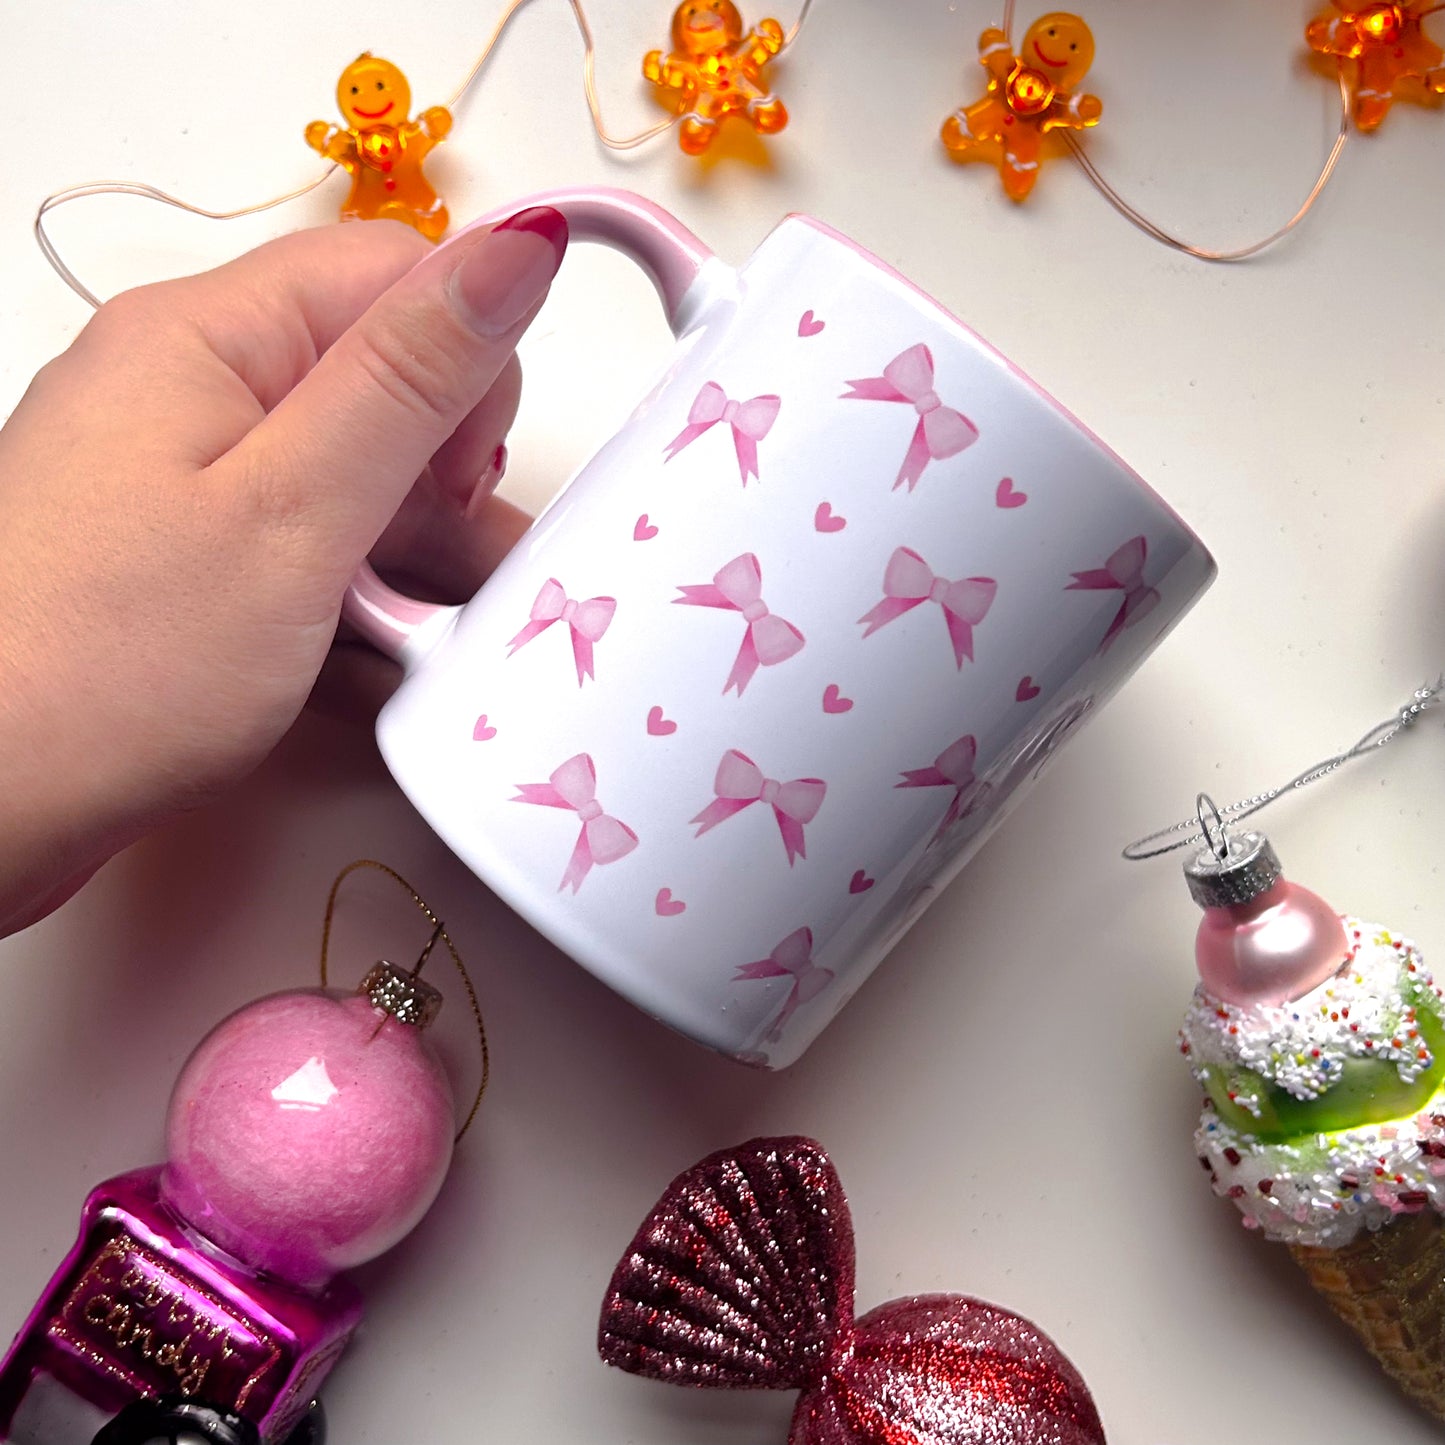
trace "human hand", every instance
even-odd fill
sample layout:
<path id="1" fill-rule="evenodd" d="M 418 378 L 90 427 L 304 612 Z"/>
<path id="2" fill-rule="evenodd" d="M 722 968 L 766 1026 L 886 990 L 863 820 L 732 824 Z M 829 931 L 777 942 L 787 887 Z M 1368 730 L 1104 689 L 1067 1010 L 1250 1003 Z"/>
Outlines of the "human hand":
<path id="1" fill-rule="evenodd" d="M 343 593 L 362 558 L 402 566 L 439 600 L 464 600 L 522 532 L 526 517 L 493 496 L 521 386 L 514 346 L 541 304 L 566 246 L 566 223 L 556 211 L 538 207 L 434 249 L 411 228 L 390 222 L 355 223 L 292 234 L 206 274 L 129 291 L 103 306 L 71 347 L 39 373 L 0 435 L 0 590 L 9 610 L 0 650 L 0 935 L 35 920 L 70 895 L 103 861 L 149 828 L 212 797 L 257 765 L 294 721 L 321 673 L 377 694 L 393 683 L 392 664 L 360 648 L 331 652 Z"/>

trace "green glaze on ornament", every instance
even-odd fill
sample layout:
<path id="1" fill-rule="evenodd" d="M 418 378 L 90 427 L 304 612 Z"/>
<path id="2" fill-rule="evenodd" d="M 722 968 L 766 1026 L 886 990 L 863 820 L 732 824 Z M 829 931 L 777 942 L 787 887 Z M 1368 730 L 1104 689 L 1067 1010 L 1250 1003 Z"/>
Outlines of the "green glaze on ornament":
<path id="1" fill-rule="evenodd" d="M 1445 1026 L 1436 1013 L 1434 1000 L 1427 1006 L 1422 998 L 1415 1002 L 1421 1039 L 1432 1055 L 1432 1064 L 1412 1082 L 1403 1081 L 1394 1062 L 1386 1059 L 1354 1058 L 1345 1061 L 1337 1082 L 1315 1100 L 1302 1100 L 1273 1085 L 1255 1071 L 1208 1065 L 1204 1070 L 1206 1090 L 1220 1118 L 1236 1131 L 1264 1142 L 1275 1143 L 1406 1118 L 1420 1112 L 1445 1083 Z M 1257 1116 L 1229 1097 L 1231 1092 L 1240 1098 L 1253 1099 L 1259 1111 Z"/>

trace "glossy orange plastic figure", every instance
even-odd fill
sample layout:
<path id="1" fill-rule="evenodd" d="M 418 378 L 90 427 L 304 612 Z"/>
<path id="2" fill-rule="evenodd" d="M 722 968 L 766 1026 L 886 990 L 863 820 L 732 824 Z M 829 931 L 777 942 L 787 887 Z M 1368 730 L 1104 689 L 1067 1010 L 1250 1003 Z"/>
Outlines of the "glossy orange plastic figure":
<path id="1" fill-rule="evenodd" d="M 316 120 L 306 127 L 306 141 L 325 158 L 342 166 L 352 177 L 351 189 L 341 212 L 342 219 L 395 219 L 411 225 L 429 240 L 437 241 L 448 227 L 448 211 L 425 176 L 422 163 L 429 151 L 449 133 L 453 119 L 445 107 L 433 107 L 410 120 L 411 92 L 405 76 L 393 63 L 364 52 L 342 72 L 335 95 L 346 125 L 338 128 Z"/>
<path id="2" fill-rule="evenodd" d="M 686 0 L 676 8 L 672 22 L 673 53 L 651 50 L 643 60 L 643 75 L 665 93 L 665 101 L 683 118 L 678 139 L 683 152 L 699 156 L 712 144 L 723 121 L 731 116 L 743 117 L 762 135 L 780 132 L 788 121 L 786 107 L 767 87 L 763 73 L 766 64 L 781 51 L 785 42 L 783 29 L 776 19 L 765 19 L 745 35 L 739 12 L 731 0 Z"/>
<path id="3" fill-rule="evenodd" d="M 942 143 L 958 161 L 997 158 L 1004 188 L 1010 198 L 1020 203 L 1032 192 L 1044 154 L 1044 137 L 1051 131 L 1063 128 L 1079 130 L 1099 124 L 1103 104 L 1096 96 L 1073 93 L 1091 66 L 1095 50 L 1093 35 L 1080 16 L 1057 11 L 1043 16 L 1029 28 L 1016 55 L 1002 29 L 986 29 L 979 40 L 979 60 L 989 75 L 985 98 L 948 116 L 941 129 Z"/>
<path id="4" fill-rule="evenodd" d="M 1433 95 L 1445 95 L 1445 51 L 1423 34 L 1422 17 L 1436 8 L 1440 0 L 1411 0 L 1407 3 L 1365 5 L 1353 9 L 1350 0 L 1333 0 L 1333 8 L 1310 23 L 1305 34 L 1309 45 L 1317 53 L 1355 62 L 1352 88 L 1354 120 L 1361 131 L 1372 131 L 1382 123 L 1394 100 L 1407 97 L 1409 91 L 1397 94 L 1399 82 L 1413 80 Z"/>

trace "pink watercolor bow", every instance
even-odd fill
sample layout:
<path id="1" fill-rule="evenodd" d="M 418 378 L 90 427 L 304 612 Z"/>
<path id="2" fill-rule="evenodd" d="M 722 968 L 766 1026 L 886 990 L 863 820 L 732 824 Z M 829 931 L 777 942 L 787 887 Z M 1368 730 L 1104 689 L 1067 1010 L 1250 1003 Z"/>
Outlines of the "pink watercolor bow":
<path id="1" fill-rule="evenodd" d="M 606 633 L 617 607 L 613 597 L 596 597 L 582 601 L 570 600 L 558 580 L 549 578 L 542 586 L 531 608 L 530 620 L 509 643 L 509 657 L 556 622 L 563 621 L 569 625 L 579 686 L 583 684 L 584 677 L 594 677 L 593 645 Z"/>
<path id="2" fill-rule="evenodd" d="M 1064 590 L 1122 590 L 1125 595 L 1097 650 L 1102 654 L 1123 630 L 1145 617 L 1161 600 L 1160 594 L 1144 581 L 1143 570 L 1147 557 L 1147 542 L 1142 534 L 1122 544 L 1108 559 L 1103 567 L 1073 573 L 1074 580 Z"/>
<path id="3" fill-rule="evenodd" d="M 976 740 L 973 735 L 964 735 L 939 754 L 933 766 L 921 769 L 907 770 L 902 773 L 903 781 L 894 786 L 900 789 L 951 786 L 956 791 L 934 835 L 935 840 L 942 835 L 957 821 L 973 812 L 984 800 L 992 789 L 988 783 L 980 784 L 975 774 Z"/>
<path id="4" fill-rule="evenodd" d="M 765 1036 L 766 1041 L 775 1043 L 779 1040 L 788 1021 L 799 1006 L 817 996 L 835 976 L 832 970 L 819 967 L 812 960 L 813 937 L 811 930 L 805 927 L 796 930 L 778 943 L 767 958 L 739 966 L 733 981 L 793 976 L 793 986 L 779 1013 Z"/>
<path id="5" fill-rule="evenodd" d="M 676 605 L 691 605 L 733 610 L 742 614 L 747 626 L 730 674 L 723 688 L 724 695 L 735 687 L 740 698 L 759 666 L 773 666 L 795 655 L 804 645 L 804 637 L 797 628 L 771 612 L 761 598 L 761 571 L 756 555 L 745 553 L 734 559 L 714 574 L 713 584 L 680 586 L 678 590 L 685 595 L 673 600 Z"/>
<path id="6" fill-rule="evenodd" d="M 696 838 L 756 802 L 763 802 L 773 809 L 791 867 L 798 856 L 806 858 L 804 826 L 813 820 L 824 800 L 827 785 L 819 778 L 805 778 L 782 783 L 765 777 L 752 760 L 736 750 L 729 750 L 723 756 L 716 773 L 714 784 L 715 800 L 689 822 L 699 825 Z"/>
<path id="7" fill-rule="evenodd" d="M 849 390 L 841 399 L 861 399 L 912 404 L 918 415 L 918 420 L 893 489 L 906 485 L 911 492 L 930 460 L 943 460 L 964 450 L 978 439 L 978 429 L 964 414 L 943 405 L 934 388 L 934 363 L 928 346 L 920 343 L 904 351 L 885 367 L 882 376 L 848 381 Z"/>
<path id="8" fill-rule="evenodd" d="M 865 637 L 920 604 L 929 601 L 941 604 L 959 670 L 966 659 L 973 661 L 972 628 L 982 622 L 996 597 L 997 585 L 993 578 L 975 577 L 951 581 L 935 576 L 919 554 L 901 546 L 890 556 L 883 582 L 884 598 L 858 621 L 866 626 Z"/>
<path id="9" fill-rule="evenodd" d="M 701 388 L 689 412 L 687 425 L 666 447 L 668 462 L 679 452 L 717 423 L 726 422 L 731 426 L 742 482 L 745 487 L 749 476 L 758 477 L 757 443 L 768 435 L 780 410 L 780 398 L 773 394 L 760 395 L 742 402 L 729 399 L 720 385 L 710 381 Z"/>
<path id="10" fill-rule="evenodd" d="M 558 891 L 570 885 L 575 894 L 593 865 L 605 865 L 621 859 L 637 846 L 637 834 L 617 819 L 605 814 L 595 798 L 596 776 L 593 761 L 587 753 L 580 753 L 561 764 L 551 775 L 547 784 L 517 784 L 518 795 L 511 800 L 575 811 L 580 816 L 581 830 Z"/>

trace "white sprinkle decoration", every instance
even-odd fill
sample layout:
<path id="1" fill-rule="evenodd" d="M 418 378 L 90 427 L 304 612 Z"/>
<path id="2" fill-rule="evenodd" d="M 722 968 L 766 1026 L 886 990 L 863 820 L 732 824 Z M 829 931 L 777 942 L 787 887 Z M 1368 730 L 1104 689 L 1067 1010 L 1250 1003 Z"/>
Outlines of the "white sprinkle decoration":
<path id="1" fill-rule="evenodd" d="M 1276 1088 L 1303 1102 L 1322 1098 L 1341 1080 L 1349 1059 L 1389 1060 L 1404 1085 L 1416 1082 L 1436 1062 L 1418 1027 L 1421 1015 L 1445 1024 L 1445 999 L 1411 943 L 1391 933 L 1346 917 L 1344 925 L 1356 943 L 1351 957 L 1339 973 L 1301 998 L 1285 1005 L 1239 1008 L 1197 989 L 1181 1031 L 1181 1047 L 1202 1084 L 1226 1082 L 1231 1104 L 1255 1119 L 1262 1117 L 1262 1091 Z M 1445 1083 L 1415 1113 L 1401 1118 L 1271 1143 L 1230 1125 L 1207 1101 L 1195 1137 L 1197 1151 L 1210 1170 L 1215 1191 L 1236 1203 L 1247 1227 L 1260 1229 L 1270 1238 L 1298 1244 L 1336 1246 L 1347 1243 L 1363 1229 L 1378 1229 L 1397 1214 L 1445 1207 Z"/>

